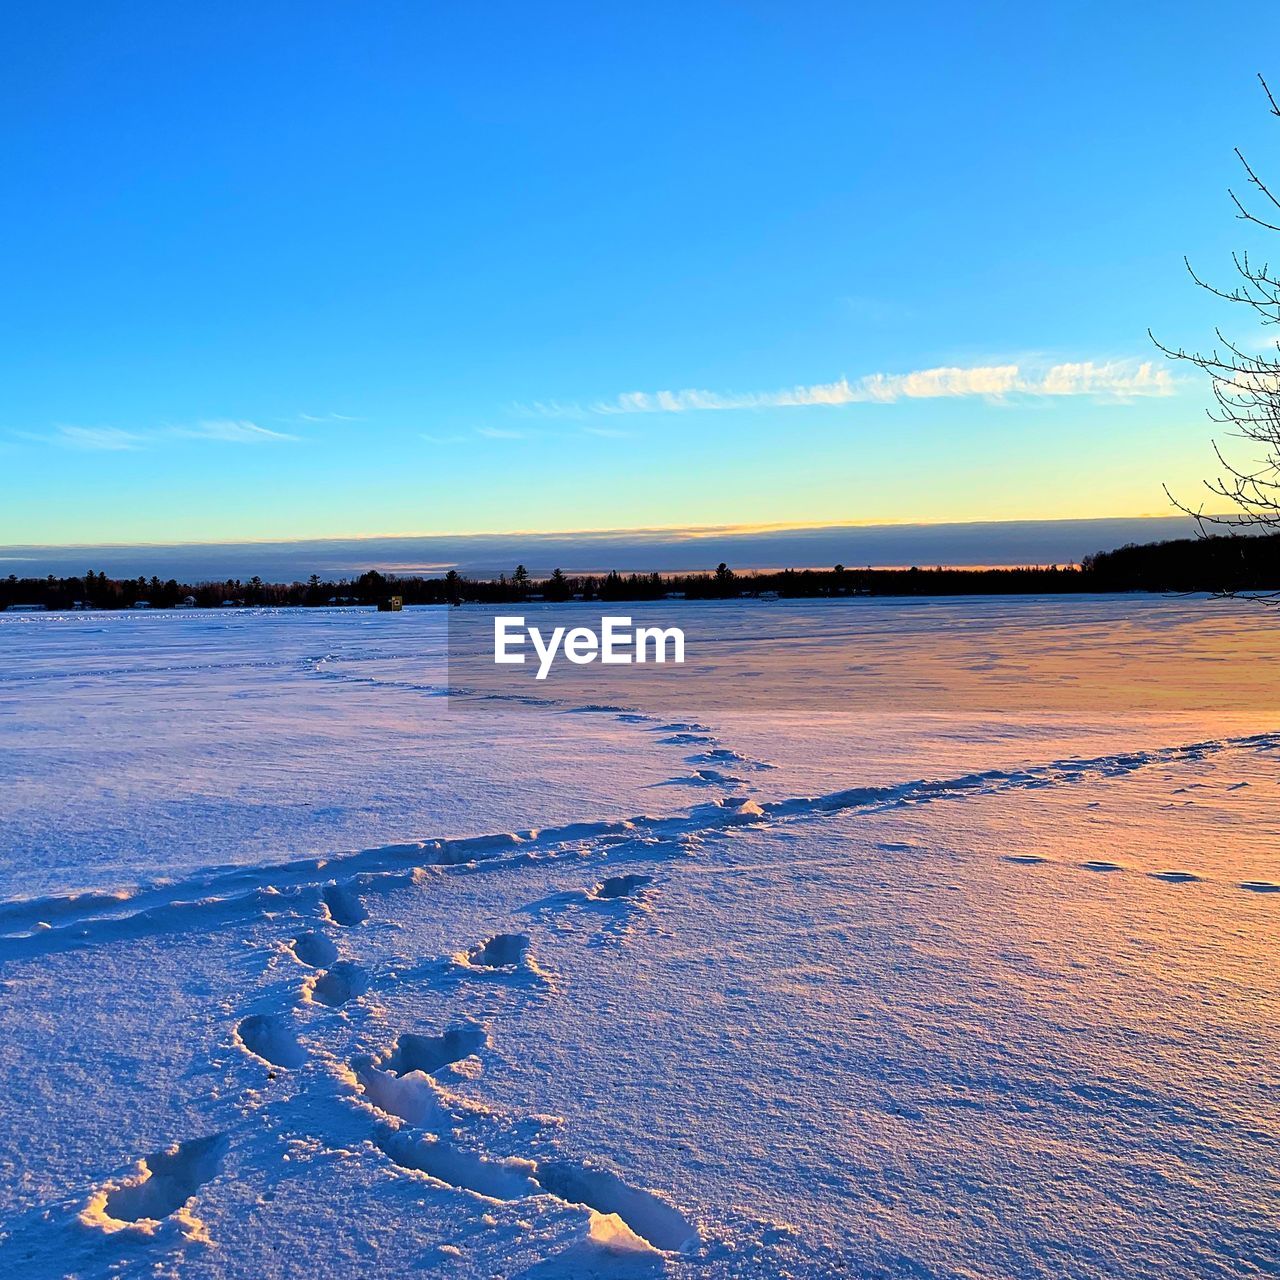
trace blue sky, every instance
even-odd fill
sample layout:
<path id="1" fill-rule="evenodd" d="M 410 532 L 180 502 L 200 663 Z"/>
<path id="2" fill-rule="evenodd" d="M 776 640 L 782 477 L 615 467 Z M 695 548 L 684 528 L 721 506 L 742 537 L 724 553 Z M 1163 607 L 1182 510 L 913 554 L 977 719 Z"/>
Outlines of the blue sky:
<path id="1" fill-rule="evenodd" d="M 1253 243 L 1227 202 L 1236 146 L 1280 172 L 1280 134 L 1253 80 L 1280 27 L 1273 5 L 1219 3 L 1207 29 L 1203 4 L 919 4 L 906 9 L 858 4 L 282 4 L 9 6 L 0 118 L 6 179 L 0 198 L 5 290 L 0 316 L 0 543 L 257 539 L 397 533 L 1123 516 L 1167 512 L 1161 481 L 1190 493 L 1211 462 L 1204 386 L 1160 364 L 1144 330 L 1192 345 L 1219 323 L 1251 342 L 1258 334 L 1198 292 L 1181 272 L 1184 252 L 1207 274 L 1229 270 L 1229 249 Z"/>

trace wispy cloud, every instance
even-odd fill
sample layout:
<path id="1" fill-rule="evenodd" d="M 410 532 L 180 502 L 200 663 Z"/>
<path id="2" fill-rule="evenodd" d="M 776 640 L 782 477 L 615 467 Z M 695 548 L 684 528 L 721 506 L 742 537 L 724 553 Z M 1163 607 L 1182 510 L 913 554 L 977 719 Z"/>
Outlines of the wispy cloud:
<path id="1" fill-rule="evenodd" d="M 1174 391 L 1174 378 L 1166 367 L 1155 362 L 1111 361 L 1101 364 L 1088 361 L 1053 365 L 1038 383 L 1019 389 L 1046 396 L 1065 396 L 1080 395 L 1117 399 L 1171 395 Z"/>
<path id="2" fill-rule="evenodd" d="M 204 420 L 188 425 L 133 431 L 110 426 L 94 426 L 57 425 L 52 430 L 43 432 L 14 430 L 9 433 L 13 438 L 34 443 L 82 450 L 116 452 L 135 451 L 181 439 L 247 444 L 287 443 L 299 441 L 302 437 L 260 426 L 251 420 Z"/>
<path id="3" fill-rule="evenodd" d="M 420 433 L 419 438 L 428 443 L 436 445 L 452 445 L 466 442 L 470 437 L 459 434 L 442 436 L 425 433 Z"/>
<path id="4" fill-rule="evenodd" d="M 316 415 L 303 412 L 297 414 L 294 420 L 299 423 L 310 425 L 332 423 L 358 423 L 366 421 L 366 419 L 337 413 L 331 413 Z"/>
<path id="5" fill-rule="evenodd" d="M 247 420 L 208 420 L 189 426 L 174 428 L 172 433 L 187 438 L 212 440 L 235 443 L 259 444 L 277 442 L 297 442 L 301 437 L 267 428 Z"/>
<path id="6" fill-rule="evenodd" d="M 508 440 L 523 439 L 525 433 L 514 430 L 492 427 L 476 427 L 475 434 L 486 438 Z"/>
<path id="7" fill-rule="evenodd" d="M 45 435 L 23 432 L 23 438 L 55 444 L 75 449 L 116 452 L 137 450 L 145 447 L 145 436 L 112 427 L 88 427 L 59 425 L 52 433 Z"/>
<path id="8" fill-rule="evenodd" d="M 766 409 L 864 404 L 891 404 L 904 400 L 984 397 L 995 401 L 1013 397 L 1084 397 L 1115 401 L 1172 394 L 1175 385 L 1168 369 L 1153 361 L 1111 360 L 1061 363 L 1037 369 L 1014 363 L 966 367 L 941 367 L 898 374 L 872 373 L 853 381 L 843 377 L 833 382 L 798 386 L 766 392 L 726 393 L 697 389 L 630 392 L 585 406 L 541 402 L 528 407 L 535 416 L 564 417 Z"/>
<path id="9" fill-rule="evenodd" d="M 586 418 L 592 410 L 575 403 L 553 400 L 549 401 L 537 401 L 525 404 L 515 403 L 511 407 L 514 412 L 527 417 L 567 419 L 579 419 Z"/>

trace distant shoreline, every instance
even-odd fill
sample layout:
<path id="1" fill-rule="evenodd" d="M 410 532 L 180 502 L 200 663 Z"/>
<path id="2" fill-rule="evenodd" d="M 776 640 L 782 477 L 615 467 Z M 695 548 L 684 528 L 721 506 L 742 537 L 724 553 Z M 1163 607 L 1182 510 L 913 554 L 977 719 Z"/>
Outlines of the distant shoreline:
<path id="1" fill-rule="evenodd" d="M 1081 564 L 992 568 L 857 568 L 838 563 L 829 568 L 737 571 L 725 563 L 681 574 L 631 573 L 534 575 L 521 563 L 493 577 L 470 577 L 453 570 L 432 577 L 386 575 L 370 568 L 354 578 L 322 579 L 314 573 L 304 581 L 268 582 L 260 578 L 188 582 L 158 577 L 117 578 L 92 570 L 76 577 L 0 578 L 0 606 L 9 611 L 205 608 L 249 606 L 304 607 L 363 605 L 392 609 L 417 605 L 625 602 L 749 598 L 822 598 L 1202 592 L 1229 594 L 1280 591 L 1280 535 L 1246 537 L 1214 536 L 1127 546 L 1085 557 Z"/>
<path id="2" fill-rule="evenodd" d="M 746 594 L 728 599 L 712 598 L 661 600 L 621 600 L 608 602 L 608 607 L 648 607 L 677 604 L 703 605 L 745 603 L 824 605 L 855 605 L 903 601 L 973 601 L 1073 599 L 1136 597 L 1159 599 L 1198 597 L 1208 599 L 1220 598 L 1217 593 L 1117 589 L 1109 591 L 1056 592 L 924 593 L 909 595 L 869 595 L 838 597 L 768 597 Z M 369 603 L 311 605 L 230 604 L 214 608 L 198 606 L 150 607 L 113 607 L 78 609 L 0 607 L 0 617 L 61 617 L 71 614 L 88 616 L 160 614 L 185 615 L 296 612 L 379 612 L 378 605 Z M 599 609 L 605 602 L 573 599 L 561 603 L 531 598 L 519 603 L 521 608 L 566 608 Z M 449 603 L 405 604 L 400 612 L 408 614 L 430 611 L 449 611 Z M 502 608 L 515 602 L 500 604 L 464 601 L 459 608 Z"/>

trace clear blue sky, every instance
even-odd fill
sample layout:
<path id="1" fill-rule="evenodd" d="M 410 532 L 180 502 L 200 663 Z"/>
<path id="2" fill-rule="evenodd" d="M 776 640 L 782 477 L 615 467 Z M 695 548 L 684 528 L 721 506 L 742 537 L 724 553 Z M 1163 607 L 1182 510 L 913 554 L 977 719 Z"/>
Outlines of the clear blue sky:
<path id="1" fill-rule="evenodd" d="M 1185 252 L 1207 273 L 1224 272 L 1230 247 L 1252 243 L 1226 201 L 1237 144 L 1280 179 L 1280 122 L 1267 118 L 1253 74 L 1280 71 L 1280 14 L 1272 3 L 857 4 L 288 4 L 10 4 L 3 15 L 0 366 L 0 543 L 150 541 L 528 529 L 1132 515 L 1167 511 L 1161 480 L 1188 490 L 1210 465 L 1204 386 L 1165 380 L 1144 331 L 1193 344 L 1219 319 L 1236 335 L 1254 335 L 1198 293 L 1181 272 Z"/>

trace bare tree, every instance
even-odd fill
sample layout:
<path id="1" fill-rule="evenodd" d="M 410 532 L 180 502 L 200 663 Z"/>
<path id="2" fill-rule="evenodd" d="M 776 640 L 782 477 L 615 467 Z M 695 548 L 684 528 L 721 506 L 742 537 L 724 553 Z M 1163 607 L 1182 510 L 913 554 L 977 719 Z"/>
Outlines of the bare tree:
<path id="1" fill-rule="evenodd" d="M 1209 375 L 1216 406 L 1207 411 L 1211 420 L 1228 428 L 1227 434 L 1251 443 L 1243 449 L 1250 456 L 1231 459 L 1216 439 L 1212 442 L 1222 473 L 1204 484 L 1215 499 L 1225 499 L 1231 509 L 1223 513 L 1206 513 L 1203 506 L 1193 508 L 1166 491 L 1174 505 L 1196 519 L 1203 534 L 1209 526 L 1224 526 L 1241 532 L 1280 530 L 1280 342 L 1270 341 L 1259 355 L 1245 350 L 1215 329 L 1216 345 L 1206 352 L 1167 347 L 1152 335 L 1152 340 L 1170 358 L 1192 364 Z M 1244 251 L 1232 256 L 1238 279 L 1231 287 L 1223 288 L 1204 280 L 1186 260 L 1187 269 L 1196 284 L 1218 298 L 1250 308 L 1262 325 L 1280 325 L 1280 275 L 1263 262 L 1260 266 Z M 1280 232 L 1280 200 L 1236 148 L 1248 184 L 1244 200 L 1228 189 L 1239 218 L 1266 232 Z M 1280 118 L 1280 109 L 1263 76 L 1258 76 L 1272 116 Z"/>

